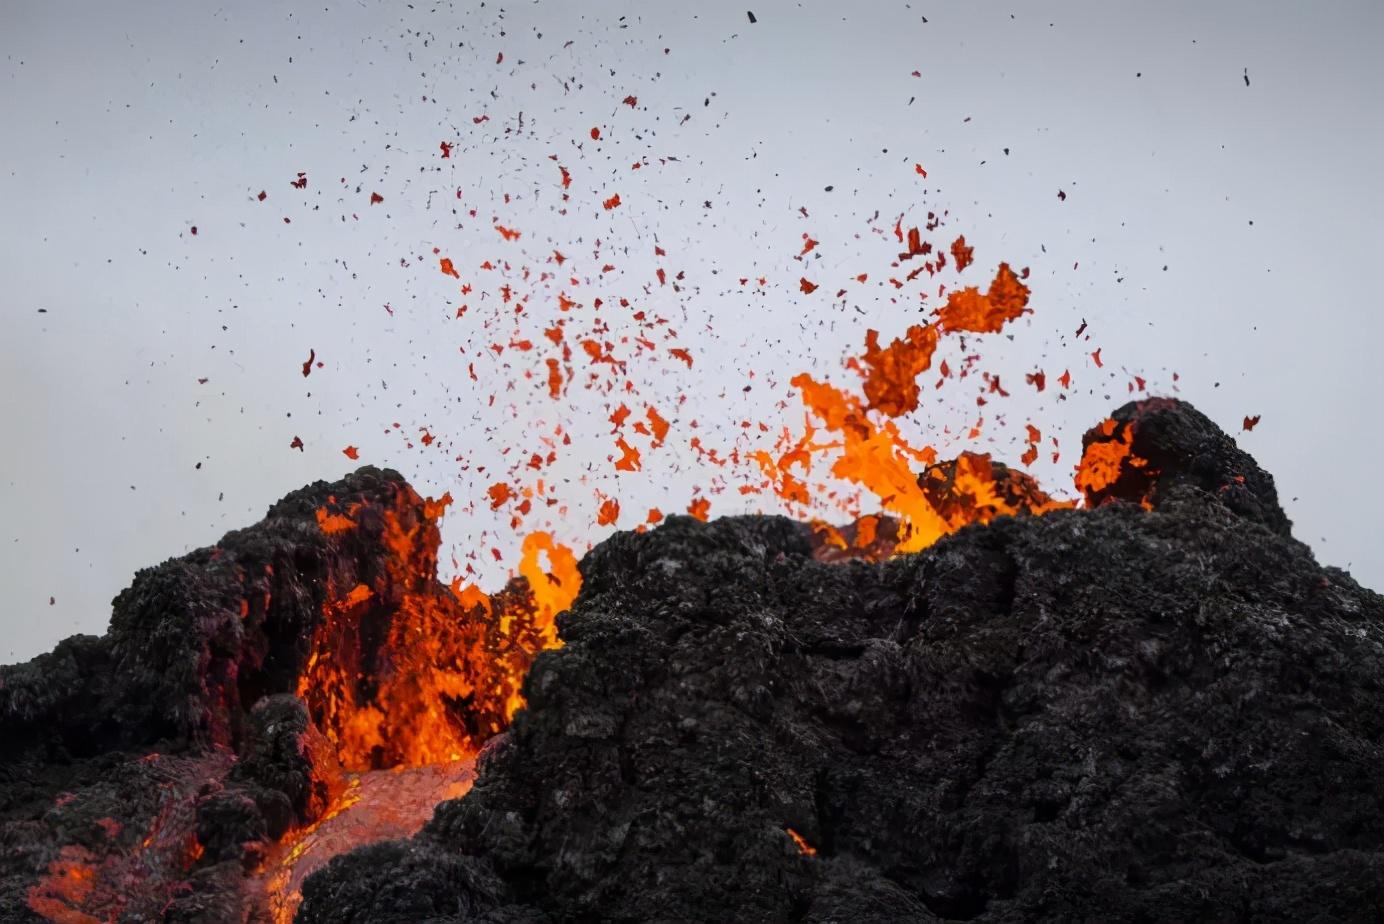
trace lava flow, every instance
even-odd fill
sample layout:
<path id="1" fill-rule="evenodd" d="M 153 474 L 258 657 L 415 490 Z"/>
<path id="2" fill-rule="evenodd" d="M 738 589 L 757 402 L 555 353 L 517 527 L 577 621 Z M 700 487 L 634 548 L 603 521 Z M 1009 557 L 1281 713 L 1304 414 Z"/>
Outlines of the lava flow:
<path id="1" fill-rule="evenodd" d="M 400 486 L 395 503 L 383 506 L 332 497 L 314 513 L 319 529 L 343 542 L 364 523 L 387 550 L 380 573 L 350 587 L 330 587 L 297 688 L 315 727 L 330 744 L 330 759 L 314 761 L 313 774 L 329 797 L 319 817 L 286 833 L 266 862 L 263 882 L 270 911 L 281 924 L 291 921 L 303 879 L 335 855 L 360 844 L 412 834 L 428 819 L 436 803 L 461 796 L 470 788 L 476 754 L 487 740 L 504 730 L 524 701 L 519 688 L 536 653 L 560 645 L 554 620 L 574 599 L 581 584 L 574 554 L 542 532 L 525 538 L 519 576 L 494 596 L 457 581 L 444 590 L 437 582 L 438 521 L 452 499 L 421 500 Z"/>
<path id="2" fill-rule="evenodd" d="M 288 833 L 266 864 L 262 879 L 267 909 L 276 924 L 290 924 L 301 900 L 302 881 L 334 857 L 363 844 L 413 835 L 427 822 L 436 804 L 465 795 L 470 790 L 474 776 L 474 756 L 440 764 L 351 774 L 326 814 L 317 823 Z"/>

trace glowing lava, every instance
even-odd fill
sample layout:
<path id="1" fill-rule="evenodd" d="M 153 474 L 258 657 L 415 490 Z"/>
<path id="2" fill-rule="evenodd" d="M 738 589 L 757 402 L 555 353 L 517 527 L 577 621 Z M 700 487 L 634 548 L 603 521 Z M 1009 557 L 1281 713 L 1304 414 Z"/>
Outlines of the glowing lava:
<path id="1" fill-rule="evenodd" d="M 309 827 L 290 832 L 267 863 L 261 876 L 270 914 L 275 924 L 290 924 L 301 901 L 301 887 L 306 878 L 336 856 L 361 845 L 414 835 L 429 819 L 436 804 L 466 795 L 474 780 L 474 758 L 441 764 L 349 775 L 344 789 L 321 819 Z"/>
<path id="2" fill-rule="evenodd" d="M 284 836 L 261 876 L 267 903 L 277 923 L 288 924 L 298 906 L 302 881 L 330 858 L 353 847 L 417 832 L 439 802 L 463 795 L 470 788 L 475 758 L 484 742 L 505 729 L 524 701 L 519 688 L 536 653 L 560 645 L 554 619 L 574 601 L 581 584 L 575 554 L 543 532 L 524 538 L 518 577 L 497 594 L 486 594 L 474 585 L 443 587 L 436 582 L 437 523 L 451 500 L 425 501 L 401 485 L 396 503 L 385 507 L 335 500 L 315 513 L 322 532 L 336 537 L 355 529 L 377 534 L 388 555 L 372 582 L 330 589 L 298 689 L 316 725 L 333 747 L 344 774 L 335 777 L 334 768 L 314 767 L 333 796 L 319 819 Z"/>

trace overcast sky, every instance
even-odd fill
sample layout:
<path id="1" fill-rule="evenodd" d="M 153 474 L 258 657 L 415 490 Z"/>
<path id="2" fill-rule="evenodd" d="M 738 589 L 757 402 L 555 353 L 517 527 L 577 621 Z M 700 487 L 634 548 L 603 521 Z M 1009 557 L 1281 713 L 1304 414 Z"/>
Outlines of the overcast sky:
<path id="1" fill-rule="evenodd" d="M 753 3 L 754 24 L 744 2 L 442 4 L 10 0 L 0 8 L 0 252 L 7 288 L 0 300 L 1 578 L 8 589 L 0 662 L 27 658 L 73 632 L 103 632 L 111 599 L 137 571 L 254 522 L 284 492 L 367 462 L 399 468 L 425 493 L 453 492 L 442 577 L 470 563 L 493 586 L 516 561 L 510 508 L 491 512 L 486 486 L 544 438 L 562 450 L 544 477 L 559 503 L 529 521 L 580 547 L 610 532 L 593 524 L 602 497 L 620 499 L 622 528 L 706 495 L 715 514 L 776 507 L 689 449 L 690 436 L 719 447 L 802 418 L 786 378 L 801 370 L 838 381 L 869 326 L 892 338 L 922 315 L 889 286 L 893 220 L 947 212 L 939 243 L 963 233 L 977 252 L 969 283 L 983 286 L 999 260 L 1031 268 L 1032 314 L 975 347 L 1012 396 L 978 410 L 970 384 L 930 396 L 909 427 L 945 454 L 981 413 L 986 436 L 975 448 L 1015 461 L 1029 420 L 1060 440 L 1062 457 L 1033 467 L 1048 488 L 1068 495 L 1082 431 L 1129 398 L 1133 378 L 1195 402 L 1273 473 L 1300 540 L 1371 587 L 1384 587 L 1384 547 L 1375 536 L 1383 504 L 1368 472 L 1384 448 L 1378 420 L 1380 305 L 1372 273 L 1383 243 L 1381 7 L 1376 3 Z M 479 267 L 489 259 L 512 285 L 532 289 L 533 332 L 562 289 L 585 303 L 626 296 L 662 319 L 657 354 L 630 360 L 631 406 L 655 406 L 673 423 L 666 447 L 646 447 L 642 472 L 616 472 L 609 414 L 621 396 L 573 386 L 555 402 L 515 347 L 497 291 Z M 1036 368 L 1050 375 L 1042 395 L 1023 381 Z M 438 272 L 442 255 L 454 259 L 459 279 Z M 1067 368 L 1074 383 L 1065 393 L 1050 383 Z M 495 224 L 522 230 L 520 241 L 502 240 Z M 1239 433 L 1245 415 L 1263 415 L 1253 433 Z M 834 297 L 859 272 L 870 281 Z M 692 370 L 666 352 L 687 348 Z"/>

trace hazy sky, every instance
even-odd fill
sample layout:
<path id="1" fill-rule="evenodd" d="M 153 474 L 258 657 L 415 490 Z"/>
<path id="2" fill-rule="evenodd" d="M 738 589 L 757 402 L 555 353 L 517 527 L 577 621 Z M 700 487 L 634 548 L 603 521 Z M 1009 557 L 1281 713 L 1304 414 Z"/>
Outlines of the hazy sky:
<path id="1" fill-rule="evenodd" d="M 1374 533 L 1384 505 L 1365 472 L 1384 451 L 1378 420 L 1380 305 L 1371 272 L 1381 250 L 1384 8 L 1375 3 L 751 3 L 719 3 L 318 4 L 11 0 L 0 7 L 0 257 L 8 286 L 0 303 L 1 579 L 8 588 L 0 662 L 28 658 L 71 632 L 101 632 L 133 572 L 255 522 L 286 491 L 354 468 L 342 448 L 406 473 L 423 492 L 453 491 L 442 576 L 471 562 L 493 586 L 516 559 L 508 508 L 492 513 L 485 488 L 537 439 L 558 442 L 560 458 L 544 473 L 560 502 L 532 522 L 579 546 L 610 532 L 592 524 L 601 497 L 618 497 L 627 529 L 651 506 L 679 512 L 696 493 L 712 499 L 712 514 L 775 507 L 761 495 L 739 495 L 730 472 L 698 463 L 688 437 L 719 447 L 802 417 L 786 378 L 803 370 L 837 381 L 868 326 L 891 338 L 922 316 L 887 285 L 894 219 L 947 212 L 939 242 L 963 233 L 977 253 L 969 283 L 983 286 L 999 260 L 1032 268 L 1033 313 L 976 348 L 1012 395 L 978 410 L 971 385 L 929 397 L 912 427 L 944 453 L 982 413 L 985 451 L 1017 460 L 1026 421 L 1061 439 L 1062 459 L 1033 467 L 1046 486 L 1068 494 L 1081 432 L 1127 399 L 1134 376 L 1195 402 L 1274 474 L 1297 536 L 1371 587 L 1384 587 L 1384 549 Z M 653 405 L 672 421 L 671 437 L 635 474 L 614 471 L 610 410 L 623 396 L 573 387 L 555 403 L 517 349 L 483 262 L 533 294 L 531 316 L 556 311 L 556 296 L 630 298 L 665 319 L 656 360 L 631 360 L 635 412 Z M 1050 376 L 1041 396 L 1023 381 L 1036 368 Z M 834 291 L 867 270 L 871 280 L 838 299 Z M 455 259 L 460 280 L 439 273 L 438 256 Z M 673 344 L 690 350 L 692 370 L 665 352 Z M 500 239 L 495 224 L 522 230 L 519 242 Z M 1263 415 L 1253 433 L 1238 433 L 1244 415 Z M 1073 374 L 1068 393 L 1050 384 L 1066 368 Z M 558 163 L 573 179 L 564 201 Z M 800 260 L 805 234 L 821 244 Z"/>

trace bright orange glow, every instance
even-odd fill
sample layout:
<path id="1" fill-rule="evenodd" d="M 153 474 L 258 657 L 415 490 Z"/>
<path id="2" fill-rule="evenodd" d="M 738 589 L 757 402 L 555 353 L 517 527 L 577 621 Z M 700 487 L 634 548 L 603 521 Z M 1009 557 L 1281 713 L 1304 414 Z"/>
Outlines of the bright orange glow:
<path id="1" fill-rule="evenodd" d="M 435 587 L 435 553 L 439 539 L 436 521 L 450 500 L 423 502 L 420 518 L 412 490 L 401 488 L 398 503 L 367 518 L 381 524 L 380 541 L 387 551 L 386 570 L 373 584 L 331 590 L 298 688 L 319 727 L 336 748 L 342 767 L 351 771 L 447 763 L 471 758 L 488 738 L 504 729 L 523 701 L 518 690 L 532 658 L 539 650 L 558 646 L 555 617 L 575 599 L 581 583 L 575 554 L 543 532 L 525 537 L 519 571 L 526 583 L 492 598 L 473 585 L 444 592 Z M 319 524 L 333 524 L 340 514 L 318 511 Z M 357 505 L 358 519 L 367 519 Z"/>
<path id="2" fill-rule="evenodd" d="M 544 532 L 533 532 L 523 539 L 518 579 L 494 596 L 456 578 L 448 590 L 436 586 L 436 554 L 440 539 L 437 522 L 452 499 L 422 500 L 409 487 L 399 486 L 394 503 L 380 507 L 350 506 L 353 519 L 339 512 L 334 498 L 316 517 L 325 534 L 334 535 L 347 529 L 379 529 L 379 542 L 386 551 L 384 573 L 350 588 L 330 588 L 298 688 L 317 726 L 332 745 L 346 777 L 333 776 L 332 768 L 315 767 L 330 794 L 328 808 L 313 823 L 286 834 L 263 880 L 267 902 L 275 924 L 289 924 L 299 904 L 301 880 L 333 856 L 360 844 L 415 833 L 442 799 L 457 798 L 470 788 L 472 764 L 483 742 L 505 729 L 525 702 L 519 689 L 534 657 L 540 650 L 559 646 L 555 618 L 572 604 L 582 584 L 576 554 Z M 504 484 L 505 500 L 514 499 Z"/>
<path id="3" fill-rule="evenodd" d="M 555 619 L 558 614 L 570 607 L 581 587 L 581 577 L 576 556 L 570 548 L 556 541 L 546 532 L 534 532 L 524 538 L 519 573 L 526 579 L 536 610 L 533 620 L 545 649 L 560 646 L 556 630 Z M 543 568 L 539 555 L 547 556 L 548 568 Z"/>
<path id="4" fill-rule="evenodd" d="M 1007 264 L 1002 262 L 986 295 L 973 288 L 952 292 L 937 325 L 910 325 L 904 336 L 881 348 L 877 330 L 867 330 L 864 355 L 845 364 L 863 374 L 864 399 L 804 373 L 791 378 L 808 410 L 837 441 L 818 443 L 810 420 L 797 440 L 786 434 L 779 447 L 787 449 L 777 458 L 762 450 L 749 454 L 782 500 L 807 506 L 811 499 L 804 479 L 790 472 L 790 468 L 810 472 L 813 455 L 829 454 L 833 476 L 874 493 L 883 509 L 896 515 L 903 525 L 893 552 L 913 552 L 970 523 L 987 522 L 999 515 L 1036 514 L 1072 504 L 1052 500 L 1026 477 L 1004 468 L 1001 480 L 986 455 L 967 453 L 945 466 L 935 466 L 936 452 L 930 447 L 915 448 L 904 437 L 893 419 L 917 410 L 919 402 L 918 376 L 928 369 L 943 336 L 955 332 L 994 333 L 1026 310 L 1029 291 Z M 958 263 L 969 263 L 972 252 L 961 237 L 951 248 Z M 920 240 L 910 244 L 910 255 L 928 253 Z M 979 420 L 966 435 L 975 440 L 981 433 Z M 931 467 L 922 478 L 916 473 L 920 463 Z M 994 378 L 990 391 L 1004 393 Z M 903 241 L 902 226 L 895 226 L 896 236 Z M 943 379 L 951 374 L 943 361 Z"/>
<path id="5" fill-rule="evenodd" d="M 790 837 L 803 855 L 811 857 L 817 855 L 817 850 L 813 847 L 797 832 L 791 828 L 785 828 L 786 832 Z"/>
<path id="6" fill-rule="evenodd" d="M 1006 263 L 1001 263 L 987 293 L 982 295 L 975 286 L 951 292 L 946 305 L 939 311 L 941 324 L 948 332 L 965 331 L 980 333 L 991 333 L 1000 331 L 1005 323 L 1022 315 L 1026 309 L 1030 291 Z"/>
<path id="7" fill-rule="evenodd" d="M 355 521 L 347 514 L 330 512 L 325 508 L 319 508 L 316 512 L 317 522 L 324 533 L 335 534 L 355 528 Z"/>
<path id="8" fill-rule="evenodd" d="M 79 845 L 65 845 L 61 850 L 58 857 L 49 863 L 47 874 L 28 892 L 27 903 L 30 909 L 54 924 L 102 924 L 105 919 L 96 917 L 82 910 L 92 898 L 97 885 L 97 866 L 99 859 L 86 848 Z"/>
<path id="9" fill-rule="evenodd" d="M 266 863 L 261 878 L 272 924 L 291 924 L 301 900 L 301 885 L 306 878 L 336 856 L 362 844 L 414 835 L 429 818 L 438 802 L 459 798 L 469 792 L 474 778 L 473 761 L 467 760 L 443 765 L 385 771 L 374 771 L 349 777 L 321 817 L 311 825 L 287 833 Z"/>
<path id="10" fill-rule="evenodd" d="M 817 381 L 801 373 L 790 381 L 801 390 L 805 404 L 825 425 L 828 430 L 842 435 L 843 442 L 811 447 L 815 450 L 839 450 L 830 471 L 834 476 L 866 488 L 876 495 L 884 508 L 898 515 L 907 526 L 908 535 L 897 551 L 915 551 L 925 547 L 950 530 L 946 521 L 938 515 L 919 485 L 911 463 L 932 458 L 930 450 L 915 450 L 891 427 L 877 427 L 870 419 L 858 399 L 832 386 Z"/>
<path id="11" fill-rule="evenodd" d="M 906 340 L 894 339 L 887 348 L 881 349 L 878 343 L 878 332 L 873 329 L 867 330 L 866 351 L 862 358 L 868 369 L 863 386 L 869 408 L 878 410 L 891 417 L 901 416 L 917 409 L 919 396 L 918 376 L 930 367 L 932 356 L 938 345 L 938 331 L 934 326 L 911 325 L 906 332 Z"/>
<path id="12" fill-rule="evenodd" d="M 1075 476 L 1076 487 L 1088 496 L 1109 486 L 1119 479 L 1125 460 L 1133 461 L 1137 459 L 1132 453 L 1132 429 L 1129 425 L 1121 426 L 1117 421 L 1108 418 L 1099 425 L 1099 433 L 1108 439 L 1090 443 L 1085 450 Z"/>
<path id="13" fill-rule="evenodd" d="M 951 531 L 971 523 L 987 523 L 1001 515 L 1038 514 L 1074 506 L 1073 502 L 1054 500 L 1044 493 L 1030 476 L 994 463 L 988 454 L 963 452 L 954 460 L 928 467 L 920 481 L 926 494 L 936 510 L 946 521 Z"/>
<path id="14" fill-rule="evenodd" d="M 1132 446 L 1134 424 L 1127 422 L 1122 424 L 1109 417 L 1098 426 L 1096 436 L 1085 448 L 1074 478 L 1076 487 L 1081 491 L 1089 504 L 1099 503 L 1099 494 L 1114 485 L 1131 469 L 1150 475 L 1147 470 L 1148 460 L 1134 454 Z M 1148 496 L 1137 498 L 1145 509 L 1152 509 Z"/>

